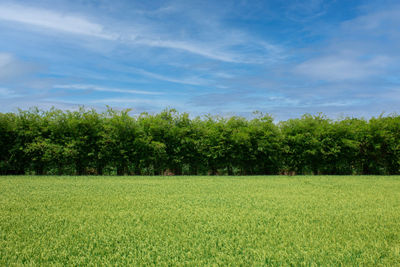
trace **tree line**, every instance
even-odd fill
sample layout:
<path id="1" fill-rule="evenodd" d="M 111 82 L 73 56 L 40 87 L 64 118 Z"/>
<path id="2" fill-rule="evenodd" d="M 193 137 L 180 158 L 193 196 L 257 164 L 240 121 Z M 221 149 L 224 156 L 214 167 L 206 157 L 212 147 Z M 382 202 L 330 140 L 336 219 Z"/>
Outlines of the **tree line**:
<path id="1" fill-rule="evenodd" d="M 227 118 L 216 116 L 207 116 L 192 118 L 186 113 L 180 113 L 173 109 L 167 109 L 157 114 L 143 113 L 137 116 L 129 116 L 129 110 L 118 111 L 111 109 L 101 113 L 81 108 L 76 111 L 64 111 L 56 109 L 45 111 L 36 108 L 13 113 L 0 113 L 0 174 L 76 175 L 248 175 L 289 174 L 400 174 L 400 115 L 381 116 L 367 120 L 360 118 L 344 118 L 337 120 L 330 119 L 322 114 L 314 115 L 304 115 L 300 118 L 274 123 L 271 116 L 256 112 L 252 119 L 236 116 Z"/>

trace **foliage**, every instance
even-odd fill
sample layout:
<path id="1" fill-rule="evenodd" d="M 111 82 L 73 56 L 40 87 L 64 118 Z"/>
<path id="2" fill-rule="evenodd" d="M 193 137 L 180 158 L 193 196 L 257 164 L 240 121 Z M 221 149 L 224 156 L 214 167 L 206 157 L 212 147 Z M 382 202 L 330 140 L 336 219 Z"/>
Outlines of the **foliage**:
<path id="1" fill-rule="evenodd" d="M 167 174 L 188 175 L 225 174 L 229 175 L 296 174 L 400 174 L 400 116 L 394 115 L 377 117 L 369 120 L 354 118 L 345 118 L 338 120 L 332 120 L 321 114 L 315 116 L 307 114 L 297 119 L 292 119 L 275 124 L 271 116 L 256 112 L 251 119 L 236 116 L 230 117 L 209 116 L 192 118 L 186 113 L 180 113 L 173 109 L 167 109 L 158 114 L 143 113 L 138 116 L 129 116 L 130 110 L 115 111 L 109 108 L 106 112 L 98 113 L 94 110 L 81 109 L 74 111 L 64 111 L 53 109 L 46 111 L 34 109 L 12 113 L 0 114 L 0 174 L 54 174 L 83 175 L 87 174 L 148 175 L 163 175 Z"/>

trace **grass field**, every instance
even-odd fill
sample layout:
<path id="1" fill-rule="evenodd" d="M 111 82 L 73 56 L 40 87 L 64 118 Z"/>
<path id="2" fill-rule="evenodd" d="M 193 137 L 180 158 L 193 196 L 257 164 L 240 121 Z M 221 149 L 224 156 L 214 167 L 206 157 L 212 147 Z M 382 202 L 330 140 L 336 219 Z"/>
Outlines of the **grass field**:
<path id="1" fill-rule="evenodd" d="M 176 265 L 335 265 L 400 265 L 400 177 L 356 177 L 352 176 L 334 177 L 325 176 L 271 177 L 26 177 L 0 177 L 0 265 L 28 264 L 47 265 L 52 264 L 85 265 L 91 264 Z"/>

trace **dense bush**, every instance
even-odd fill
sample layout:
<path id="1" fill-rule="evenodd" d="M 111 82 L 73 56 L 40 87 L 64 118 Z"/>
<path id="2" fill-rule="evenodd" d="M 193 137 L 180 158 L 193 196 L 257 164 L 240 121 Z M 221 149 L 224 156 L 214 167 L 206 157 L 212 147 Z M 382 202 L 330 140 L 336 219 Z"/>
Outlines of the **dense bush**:
<path id="1" fill-rule="evenodd" d="M 135 117 L 129 115 L 129 110 L 117 111 L 110 109 L 103 113 L 82 108 L 77 111 L 63 111 L 55 109 L 44 111 L 33 109 L 16 113 L 0 114 L 0 174 L 95 174 L 182 175 L 219 174 L 238 175 L 269 174 L 400 174 L 400 116 L 394 115 L 369 119 L 347 118 L 339 120 L 332 120 L 321 114 L 315 116 L 309 115 L 275 124 L 270 116 L 257 113 L 251 120 L 236 116 L 228 118 L 213 116 L 190 118 L 187 113 L 180 113 L 172 109 L 153 115 L 145 113 Z"/>

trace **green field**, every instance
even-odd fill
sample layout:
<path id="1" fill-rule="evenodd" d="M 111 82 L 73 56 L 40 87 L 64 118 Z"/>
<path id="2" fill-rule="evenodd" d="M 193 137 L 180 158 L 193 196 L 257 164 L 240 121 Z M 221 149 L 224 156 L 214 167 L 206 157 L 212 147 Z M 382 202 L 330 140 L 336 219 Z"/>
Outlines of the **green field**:
<path id="1" fill-rule="evenodd" d="M 235 177 L 26 177 L 0 177 L 0 265 L 28 264 L 47 265 L 51 264 L 86 265 L 90 264 L 151 265 L 314 265 L 400 265 L 400 177 L 355 176 Z"/>

